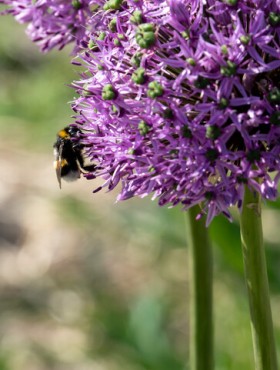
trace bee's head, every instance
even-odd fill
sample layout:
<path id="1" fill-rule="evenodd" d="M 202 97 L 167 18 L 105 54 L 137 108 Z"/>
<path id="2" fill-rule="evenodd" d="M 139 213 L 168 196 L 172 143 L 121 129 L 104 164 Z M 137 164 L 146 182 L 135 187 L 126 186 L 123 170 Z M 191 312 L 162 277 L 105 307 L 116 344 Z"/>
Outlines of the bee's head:
<path id="1" fill-rule="evenodd" d="M 74 126 L 68 126 L 63 129 L 59 131 L 57 135 L 59 139 L 65 140 L 69 139 L 78 138 L 81 136 L 81 131 L 78 127 Z"/>
<path id="2" fill-rule="evenodd" d="M 69 126 L 68 126 L 64 129 L 68 134 L 71 138 L 80 137 L 81 135 L 81 131 L 77 126 L 71 125 Z"/>

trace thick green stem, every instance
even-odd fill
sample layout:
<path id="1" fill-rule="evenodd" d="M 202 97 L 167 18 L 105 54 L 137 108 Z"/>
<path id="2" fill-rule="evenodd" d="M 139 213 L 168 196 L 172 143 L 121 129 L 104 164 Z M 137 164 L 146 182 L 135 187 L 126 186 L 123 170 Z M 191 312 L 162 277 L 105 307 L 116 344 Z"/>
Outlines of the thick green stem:
<path id="1" fill-rule="evenodd" d="M 261 200 L 259 194 L 251 191 L 246 187 L 244 198 L 243 210 L 241 216 L 241 236 L 245 273 L 250 309 L 252 334 L 254 351 L 255 365 L 255 370 L 277 370 L 277 362 L 271 311 L 265 253 L 263 243 L 261 216 Z"/>
<path id="2" fill-rule="evenodd" d="M 208 236 L 208 231 L 205 225 L 205 219 L 195 220 L 196 215 L 201 211 L 197 205 L 188 211 L 188 242 L 190 250 L 190 298 L 191 302 L 190 309 L 190 370 L 213 370 L 214 363 L 213 358 L 213 329 L 212 306 L 212 281 L 213 277 L 212 264 L 212 252 Z"/>

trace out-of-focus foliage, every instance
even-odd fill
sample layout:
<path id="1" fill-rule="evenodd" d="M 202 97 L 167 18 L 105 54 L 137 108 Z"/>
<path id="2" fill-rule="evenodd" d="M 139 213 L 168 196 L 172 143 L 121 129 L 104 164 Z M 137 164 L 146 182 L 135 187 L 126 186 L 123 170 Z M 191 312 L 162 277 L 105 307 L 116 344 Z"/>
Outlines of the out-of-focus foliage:
<path id="1" fill-rule="evenodd" d="M 64 52 L 62 56 L 60 53 L 49 55 L 41 55 L 36 48 L 27 38 L 24 32 L 24 28 L 15 23 L 13 20 L 7 17 L 0 17 L 0 40 L 1 46 L 0 71 L 0 97 L 1 131 L 9 134 L 12 126 L 12 132 L 19 130 L 30 145 L 39 147 L 43 146 L 47 147 L 49 141 L 53 139 L 53 135 L 59 125 L 67 124 L 71 122 L 70 117 L 72 113 L 70 106 L 66 104 L 74 97 L 74 91 L 67 86 L 72 80 L 75 75 L 74 69 L 69 63 L 69 58 L 66 57 L 69 50 Z"/>
<path id="2" fill-rule="evenodd" d="M 72 184 L 64 184 L 60 192 L 52 166 L 52 146 L 57 130 L 71 122 L 71 110 L 68 104 L 75 92 L 66 86 L 75 76 L 74 68 L 69 63 L 68 51 L 41 55 L 25 36 L 22 28 L 4 16 L 0 21 L 0 166 L 1 170 L 0 191 L 0 370 L 7 370 L 145 370 L 184 370 L 188 354 L 188 263 L 185 235 L 184 216 L 178 207 L 172 210 L 159 207 L 148 199 L 140 200 L 135 199 L 115 205 L 114 194 L 91 194 L 92 185 L 83 179 Z M 221 217 L 214 220 L 210 229 L 214 247 L 215 275 L 215 308 L 216 370 L 247 370 L 253 368 L 253 359 L 249 316 L 244 283 L 238 226 Z M 267 255 L 277 342 L 280 346 L 280 236 L 278 230 L 280 222 L 280 201 L 264 209 L 264 233 L 267 244 Z"/>

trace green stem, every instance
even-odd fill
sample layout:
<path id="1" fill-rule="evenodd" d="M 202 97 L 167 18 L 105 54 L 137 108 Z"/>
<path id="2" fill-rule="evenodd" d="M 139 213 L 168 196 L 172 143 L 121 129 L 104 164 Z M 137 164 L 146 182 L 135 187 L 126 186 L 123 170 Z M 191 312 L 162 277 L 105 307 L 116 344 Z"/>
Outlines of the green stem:
<path id="1" fill-rule="evenodd" d="M 213 370 L 214 365 L 213 356 L 213 331 L 212 308 L 212 282 L 213 278 L 212 265 L 212 252 L 209 241 L 207 228 L 205 226 L 205 219 L 195 220 L 195 218 L 200 211 L 200 207 L 196 206 L 189 210 L 188 215 L 188 242 L 190 250 L 190 297 L 191 301 L 190 310 L 190 370 Z"/>
<path id="2" fill-rule="evenodd" d="M 263 243 L 261 216 L 261 202 L 260 195 L 251 191 L 246 187 L 244 198 L 243 209 L 241 216 L 241 236 L 244 265 L 251 319 L 251 326 L 253 342 L 255 365 L 255 370 L 277 370 L 277 364 L 276 351 L 274 339 L 271 309 L 269 295 L 269 289 L 266 265 L 265 253 Z"/>

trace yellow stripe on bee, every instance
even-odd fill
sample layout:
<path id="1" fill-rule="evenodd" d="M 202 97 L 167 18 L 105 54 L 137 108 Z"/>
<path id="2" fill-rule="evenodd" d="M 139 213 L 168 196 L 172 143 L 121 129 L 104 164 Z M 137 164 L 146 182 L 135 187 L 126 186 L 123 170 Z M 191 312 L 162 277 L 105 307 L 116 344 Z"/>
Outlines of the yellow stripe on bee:
<path id="1" fill-rule="evenodd" d="M 61 167 L 65 167 L 63 166 L 68 165 L 68 161 L 66 159 L 62 159 L 60 163 Z"/>
<path id="2" fill-rule="evenodd" d="M 55 169 L 63 168 L 64 166 L 68 165 L 68 163 L 66 159 L 61 159 L 63 160 L 58 160 L 54 161 L 54 163 L 53 164 Z"/>
<path id="3" fill-rule="evenodd" d="M 58 133 L 58 136 L 63 139 L 68 138 L 70 138 L 69 132 L 68 134 L 64 129 L 62 131 L 61 129 Z"/>

